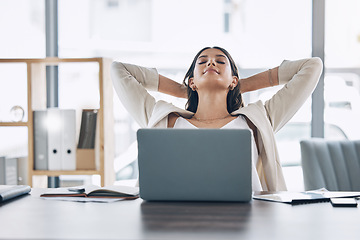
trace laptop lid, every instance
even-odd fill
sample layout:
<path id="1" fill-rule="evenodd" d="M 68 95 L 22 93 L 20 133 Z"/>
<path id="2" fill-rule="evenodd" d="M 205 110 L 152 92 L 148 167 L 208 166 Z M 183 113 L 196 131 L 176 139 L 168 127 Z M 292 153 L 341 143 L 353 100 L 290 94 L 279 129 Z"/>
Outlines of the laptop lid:
<path id="1" fill-rule="evenodd" d="M 139 129 L 137 133 L 138 146 L 139 181 L 140 193 L 140 197 L 145 200 L 156 201 L 241 201 L 246 202 L 251 200 L 252 191 L 251 178 L 251 134 L 249 130 L 241 129 Z"/>

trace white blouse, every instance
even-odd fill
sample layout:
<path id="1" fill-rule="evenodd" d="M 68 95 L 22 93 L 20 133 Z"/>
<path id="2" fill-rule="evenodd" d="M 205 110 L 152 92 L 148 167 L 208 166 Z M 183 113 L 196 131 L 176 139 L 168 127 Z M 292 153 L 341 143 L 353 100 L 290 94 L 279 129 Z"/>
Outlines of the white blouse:
<path id="1" fill-rule="evenodd" d="M 252 190 L 255 191 L 262 191 L 262 189 L 259 177 L 255 166 L 257 165 L 258 157 L 258 153 L 256 145 L 254 140 L 253 133 L 243 116 L 239 115 L 239 116 L 222 127 L 221 129 L 248 129 L 251 131 L 252 135 Z M 173 128 L 198 128 L 192 124 L 188 121 L 182 117 L 178 117 L 175 123 Z"/>

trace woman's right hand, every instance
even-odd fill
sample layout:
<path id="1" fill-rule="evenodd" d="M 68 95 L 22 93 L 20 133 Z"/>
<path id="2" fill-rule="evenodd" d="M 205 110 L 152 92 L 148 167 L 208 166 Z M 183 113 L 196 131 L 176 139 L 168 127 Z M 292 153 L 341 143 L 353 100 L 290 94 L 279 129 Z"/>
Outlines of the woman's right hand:
<path id="1" fill-rule="evenodd" d="M 183 98 L 187 99 L 187 88 L 186 86 L 175 81 L 159 74 L 159 82 L 158 91 L 175 97 Z"/>

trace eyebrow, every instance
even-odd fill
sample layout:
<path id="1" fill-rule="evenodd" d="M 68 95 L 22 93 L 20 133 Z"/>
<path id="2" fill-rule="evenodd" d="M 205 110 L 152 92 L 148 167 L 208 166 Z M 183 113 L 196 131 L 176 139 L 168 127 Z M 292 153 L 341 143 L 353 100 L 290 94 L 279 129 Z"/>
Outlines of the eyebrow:
<path id="1" fill-rule="evenodd" d="M 216 55 L 216 57 L 222 57 L 226 58 L 227 57 L 221 54 L 217 54 L 219 55 Z M 201 58 L 205 58 L 209 56 L 207 55 L 201 55 L 203 56 L 199 56 L 199 60 Z"/>

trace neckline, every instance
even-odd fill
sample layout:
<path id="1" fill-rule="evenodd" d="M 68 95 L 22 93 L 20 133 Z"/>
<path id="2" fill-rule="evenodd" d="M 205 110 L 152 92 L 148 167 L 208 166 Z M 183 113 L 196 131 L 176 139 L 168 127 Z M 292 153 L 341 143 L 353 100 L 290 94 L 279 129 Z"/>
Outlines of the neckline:
<path id="1" fill-rule="evenodd" d="M 200 128 L 196 126 L 190 122 L 186 119 L 180 116 L 176 119 L 174 126 L 176 125 L 176 124 L 180 117 L 182 119 L 190 125 L 195 128 L 199 129 Z M 240 115 L 238 116 L 229 122 L 224 125 L 220 128 L 217 129 L 222 129 L 228 125 L 232 123 L 240 117 L 242 115 Z"/>

